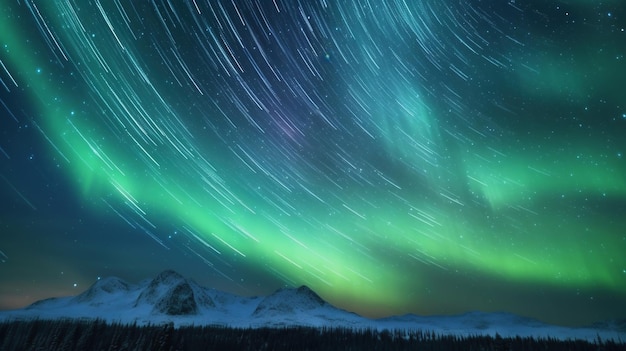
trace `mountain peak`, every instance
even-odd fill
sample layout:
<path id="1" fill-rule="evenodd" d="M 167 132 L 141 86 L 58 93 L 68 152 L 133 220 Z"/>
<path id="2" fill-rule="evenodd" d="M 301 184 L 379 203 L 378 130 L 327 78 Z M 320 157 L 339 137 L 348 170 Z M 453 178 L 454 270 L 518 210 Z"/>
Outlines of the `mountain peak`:
<path id="1" fill-rule="evenodd" d="M 307 286 L 306 285 L 302 285 L 296 289 L 296 294 L 300 296 L 306 297 L 311 300 L 315 302 L 321 306 L 322 305 L 327 304 L 326 301 L 321 298 L 318 294 Z"/>
<path id="2" fill-rule="evenodd" d="M 295 289 L 297 293 L 304 294 L 312 294 L 317 295 L 312 289 L 305 285 L 302 285 Z"/>
<path id="3" fill-rule="evenodd" d="M 182 275 L 175 271 L 170 269 L 168 269 L 159 273 L 152 281 L 153 282 L 158 282 L 156 283 L 162 282 L 164 283 L 179 280 L 183 280 L 185 279 Z"/>
<path id="4" fill-rule="evenodd" d="M 300 311 L 310 311 L 325 306 L 332 307 L 307 286 L 301 286 L 297 289 L 289 288 L 283 288 L 264 298 L 259 304 L 253 313 L 254 315 L 290 313 Z"/>
<path id="5" fill-rule="evenodd" d="M 98 305 L 104 301 L 109 299 L 111 295 L 128 292 L 129 288 L 128 283 L 121 279 L 116 277 L 106 277 L 108 278 L 99 279 L 88 289 L 74 298 L 75 301 L 82 303 L 88 303 L 94 305 Z"/>
<path id="6" fill-rule="evenodd" d="M 156 314 L 177 315 L 194 315 L 199 313 L 200 307 L 214 307 L 215 305 L 211 298 L 199 287 L 192 281 L 188 280 L 178 273 L 172 270 L 165 270 L 157 275 L 139 295 L 135 302 L 135 307 L 142 305 L 153 305 L 152 313 Z"/>

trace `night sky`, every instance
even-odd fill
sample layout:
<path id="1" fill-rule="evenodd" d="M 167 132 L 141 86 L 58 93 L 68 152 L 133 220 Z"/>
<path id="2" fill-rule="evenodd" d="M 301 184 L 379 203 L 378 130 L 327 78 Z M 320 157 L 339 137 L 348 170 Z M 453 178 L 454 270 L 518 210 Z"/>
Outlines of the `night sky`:
<path id="1" fill-rule="evenodd" d="M 100 277 L 117 276 L 134 283 L 169 267 L 205 286 L 245 295 L 266 294 L 282 286 L 307 285 L 334 305 L 371 317 L 408 313 L 449 314 L 478 310 L 512 312 L 558 324 L 577 325 L 626 316 L 626 15 L 622 0 L 586 1 L 376 0 L 342 1 L 317 0 L 59 1 L 6 0 L 0 10 L 0 309 L 18 308 L 45 297 L 79 294 Z"/>

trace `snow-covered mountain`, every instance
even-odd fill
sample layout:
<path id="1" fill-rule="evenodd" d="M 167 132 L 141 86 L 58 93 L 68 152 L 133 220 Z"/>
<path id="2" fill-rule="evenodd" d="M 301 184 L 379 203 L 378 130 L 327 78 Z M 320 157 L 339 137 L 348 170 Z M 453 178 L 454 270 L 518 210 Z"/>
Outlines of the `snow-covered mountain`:
<path id="1" fill-rule="evenodd" d="M 243 297 L 203 287 L 173 271 L 168 270 L 161 273 L 153 279 L 134 285 L 115 277 L 100 279 L 83 293 L 73 297 L 52 298 L 36 302 L 24 309 L 7 311 L 0 311 L 0 321 L 32 318 L 47 319 L 67 318 L 82 319 L 100 318 L 112 322 L 147 324 L 172 322 L 176 325 L 221 325 L 235 327 L 272 327 L 295 326 L 365 328 L 383 329 L 426 330 L 441 334 L 474 335 L 527 336 L 594 340 L 599 336 L 605 339 L 626 340 L 626 323 L 617 321 L 596 324 L 586 328 L 573 328 L 548 325 L 533 319 L 505 313 L 489 313 L 473 312 L 455 316 L 426 316 L 406 315 L 374 320 L 365 318 L 331 305 L 306 286 L 295 289 L 281 289 L 266 297 Z"/>
<path id="2" fill-rule="evenodd" d="M 161 273 L 151 281 L 147 287 L 141 291 L 135 302 L 133 307 L 138 307 L 145 305 L 152 308 L 151 314 L 162 314 L 175 316 L 180 315 L 198 315 L 202 309 L 208 309 L 215 307 L 215 303 L 202 287 L 198 286 L 195 282 L 189 281 L 179 274 L 173 271 L 169 270 Z"/>
<path id="3" fill-rule="evenodd" d="M 350 327 L 363 325 L 370 321 L 356 314 L 339 309 L 329 304 L 320 297 L 312 290 L 304 285 L 296 289 L 280 289 L 272 294 L 261 299 L 250 316 L 251 320 L 262 321 L 264 325 L 276 326 L 297 325 Z"/>

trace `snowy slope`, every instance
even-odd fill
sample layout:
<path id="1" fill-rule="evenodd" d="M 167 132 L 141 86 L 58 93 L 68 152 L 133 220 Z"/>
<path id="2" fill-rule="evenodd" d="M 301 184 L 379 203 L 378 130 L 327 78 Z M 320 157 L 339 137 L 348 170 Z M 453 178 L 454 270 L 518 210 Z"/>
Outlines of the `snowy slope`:
<path id="1" fill-rule="evenodd" d="M 384 328 L 391 329 L 414 329 L 431 330 L 439 334 L 470 335 L 488 335 L 495 336 L 496 333 L 504 337 L 535 337 L 564 339 L 580 339 L 594 341 L 599 335 L 603 339 L 610 339 L 626 341 L 626 329 L 607 325 L 603 328 L 596 326 L 573 328 L 546 324 L 537 320 L 508 313 L 496 313 L 471 312 L 453 316 L 424 316 L 408 315 L 400 317 L 392 317 L 378 320 L 379 324 L 378 329 Z"/>
<path id="2" fill-rule="evenodd" d="M 296 289 L 281 289 L 261 300 L 250 317 L 258 325 L 284 326 L 287 325 L 305 325 L 318 327 L 325 326 L 349 327 L 356 326 L 362 326 L 369 321 L 355 314 L 339 309 L 329 304 L 321 298 L 309 288 L 304 285 Z"/>
<path id="3" fill-rule="evenodd" d="M 203 287 L 173 271 L 164 271 L 151 280 L 134 285 L 114 277 L 99 280 L 83 293 L 74 297 L 52 298 L 36 302 L 24 309 L 0 312 L 0 320 L 31 319 L 54 319 L 61 318 L 88 319 L 99 318 L 112 322 L 147 324 L 173 322 L 177 325 L 220 325 L 236 327 L 274 327 L 293 326 L 367 328 L 383 329 L 426 330 L 441 334 L 476 335 L 527 336 L 594 340 L 599 336 L 605 339 L 626 340 L 626 322 L 618 321 L 599 323 L 587 328 L 572 328 L 548 325 L 535 320 L 506 313 L 489 313 L 473 312 L 455 316 L 424 316 L 408 315 L 372 320 L 332 306 L 306 286 L 295 289 L 281 289 L 266 297 L 243 297 Z"/>

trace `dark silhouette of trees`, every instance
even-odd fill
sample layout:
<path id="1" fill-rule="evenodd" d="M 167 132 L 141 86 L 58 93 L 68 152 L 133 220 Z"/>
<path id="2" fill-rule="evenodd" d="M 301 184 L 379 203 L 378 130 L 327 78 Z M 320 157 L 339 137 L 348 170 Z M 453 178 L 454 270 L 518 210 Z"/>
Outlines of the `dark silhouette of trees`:
<path id="1" fill-rule="evenodd" d="M 592 342 L 581 340 L 563 340 L 514 337 L 469 336 L 439 335 L 431 331 L 411 330 L 387 330 L 332 328 L 315 328 L 301 327 L 244 329 L 219 326 L 184 326 L 176 329 L 173 323 L 157 325 L 136 325 L 108 324 L 101 320 L 32 320 L 0 323 L 0 351 L 11 350 L 62 350 L 67 351 L 80 350 L 113 351 L 136 350 L 160 350 L 164 351 L 185 350 L 374 350 L 473 351 L 533 351 L 537 350 L 600 351 L 626 351 L 626 344 L 622 341 L 606 340 L 598 338 Z"/>

